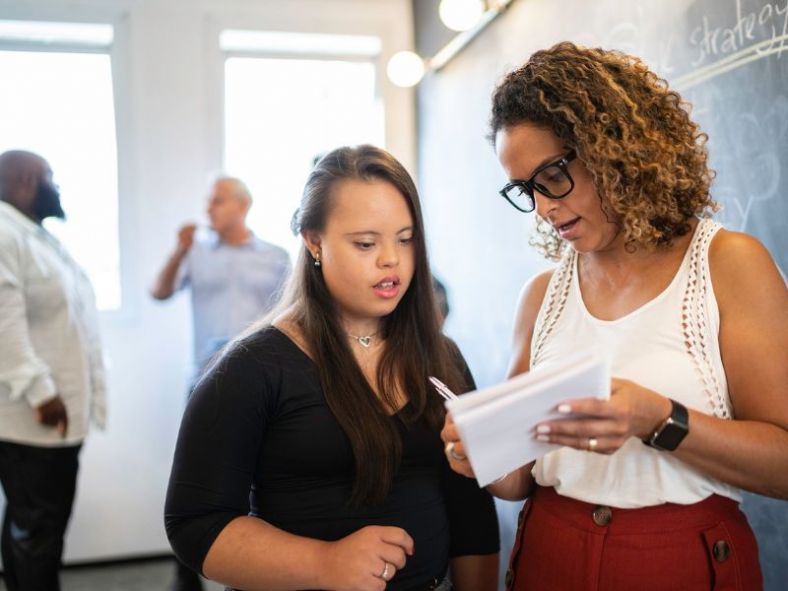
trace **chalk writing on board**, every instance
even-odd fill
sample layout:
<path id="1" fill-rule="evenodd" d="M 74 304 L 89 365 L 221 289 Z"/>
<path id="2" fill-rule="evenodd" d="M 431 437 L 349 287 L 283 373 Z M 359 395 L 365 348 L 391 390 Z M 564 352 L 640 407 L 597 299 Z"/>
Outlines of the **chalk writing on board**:
<path id="1" fill-rule="evenodd" d="M 765 4 L 760 9 L 744 13 L 741 0 L 735 0 L 734 23 L 730 26 L 722 26 L 712 27 L 706 14 L 701 19 L 701 23 L 692 28 L 689 37 L 689 44 L 695 52 L 695 57 L 691 62 L 694 71 L 674 81 L 674 86 L 679 89 L 685 89 L 756 60 L 775 55 L 780 58 L 784 52 L 788 55 L 788 0 Z M 713 60 L 709 65 L 702 65 Z"/>

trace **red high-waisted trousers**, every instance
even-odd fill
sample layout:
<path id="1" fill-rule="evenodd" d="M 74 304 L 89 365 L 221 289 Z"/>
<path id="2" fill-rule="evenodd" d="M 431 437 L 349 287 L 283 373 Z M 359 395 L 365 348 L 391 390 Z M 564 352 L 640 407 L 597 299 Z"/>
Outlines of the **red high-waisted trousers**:
<path id="1" fill-rule="evenodd" d="M 760 591 L 763 586 L 756 541 L 746 518 L 734 500 L 715 495 L 693 505 L 668 504 L 637 509 L 623 509 L 589 504 L 558 495 L 553 488 L 538 487 L 526 502 L 520 515 L 518 530 L 506 579 L 506 590 L 512 591 Z"/>

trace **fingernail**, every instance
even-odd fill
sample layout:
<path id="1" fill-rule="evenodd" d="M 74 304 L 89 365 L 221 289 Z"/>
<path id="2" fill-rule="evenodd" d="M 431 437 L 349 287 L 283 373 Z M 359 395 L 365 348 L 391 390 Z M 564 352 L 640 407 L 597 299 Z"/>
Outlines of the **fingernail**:
<path id="1" fill-rule="evenodd" d="M 545 442 L 549 442 L 550 440 L 550 438 L 546 435 L 537 435 L 536 438 L 538 441 Z"/>
<path id="2" fill-rule="evenodd" d="M 568 404 L 561 404 L 557 407 L 557 411 L 560 413 L 567 413 L 571 412 L 571 406 Z"/>
<path id="3" fill-rule="evenodd" d="M 537 426 L 536 431 L 538 433 L 549 433 L 551 429 L 549 425 L 541 425 Z"/>

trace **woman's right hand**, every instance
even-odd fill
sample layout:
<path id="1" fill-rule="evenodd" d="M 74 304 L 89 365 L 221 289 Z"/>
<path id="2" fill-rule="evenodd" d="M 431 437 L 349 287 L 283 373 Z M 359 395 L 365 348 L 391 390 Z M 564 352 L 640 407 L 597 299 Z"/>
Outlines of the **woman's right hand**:
<path id="1" fill-rule="evenodd" d="M 455 472 L 470 478 L 475 478 L 474 472 L 465 452 L 464 446 L 461 440 L 457 429 L 452 419 L 450 414 L 447 413 L 442 431 L 441 432 L 441 437 L 445 445 L 446 456 L 450 466 Z"/>
<path id="2" fill-rule="evenodd" d="M 414 541 L 405 530 L 397 527 L 379 526 L 367 526 L 335 542 L 329 543 L 326 557 L 323 588 L 332 590 L 353 591 L 381 591 L 385 589 L 388 581 L 405 565 L 407 557 L 414 554 Z"/>

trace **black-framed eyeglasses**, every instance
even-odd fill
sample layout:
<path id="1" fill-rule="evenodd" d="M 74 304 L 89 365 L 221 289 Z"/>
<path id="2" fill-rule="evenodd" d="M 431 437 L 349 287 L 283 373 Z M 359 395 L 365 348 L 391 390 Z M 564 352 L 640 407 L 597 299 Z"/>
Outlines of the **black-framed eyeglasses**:
<path id="1" fill-rule="evenodd" d="M 574 188 L 574 182 L 568 171 L 568 164 L 576 158 L 576 152 L 572 149 L 559 159 L 548 163 L 538 168 L 529 179 L 512 181 L 503 187 L 499 192 L 511 205 L 521 212 L 529 213 L 535 210 L 534 190 L 551 199 L 561 199 L 567 196 Z"/>

